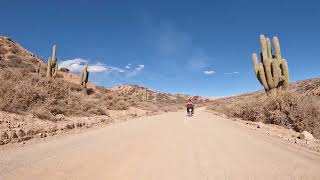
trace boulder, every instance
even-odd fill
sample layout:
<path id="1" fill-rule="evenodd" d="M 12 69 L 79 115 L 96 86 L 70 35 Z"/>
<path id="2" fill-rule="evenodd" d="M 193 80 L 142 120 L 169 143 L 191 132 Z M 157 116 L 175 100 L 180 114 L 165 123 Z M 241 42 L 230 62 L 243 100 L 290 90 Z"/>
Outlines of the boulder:
<path id="1" fill-rule="evenodd" d="M 299 139 L 309 141 L 314 141 L 315 139 L 312 134 L 307 131 L 303 131 L 301 134 L 300 132 Z"/>
<path id="2" fill-rule="evenodd" d="M 26 134 L 22 129 L 19 129 L 18 134 L 19 137 L 23 137 L 27 135 Z"/>
<path id="3" fill-rule="evenodd" d="M 2 132 L 1 131 L 0 138 L 0 145 L 3 145 L 8 143 L 12 140 L 11 139 L 9 135 L 6 131 Z"/>
<path id="4" fill-rule="evenodd" d="M 9 136 L 7 132 L 5 131 L 3 132 L 1 132 L 0 139 L 0 140 L 4 140 L 9 139 Z"/>
<path id="5" fill-rule="evenodd" d="M 60 68 L 60 71 L 68 73 L 70 70 L 67 68 Z"/>
<path id="6" fill-rule="evenodd" d="M 65 120 L 65 116 L 62 114 L 58 114 L 55 116 L 55 120 L 58 121 L 64 121 Z"/>
<path id="7" fill-rule="evenodd" d="M 10 138 L 13 139 L 17 139 L 18 137 L 18 136 L 15 131 L 11 131 L 10 134 Z"/>

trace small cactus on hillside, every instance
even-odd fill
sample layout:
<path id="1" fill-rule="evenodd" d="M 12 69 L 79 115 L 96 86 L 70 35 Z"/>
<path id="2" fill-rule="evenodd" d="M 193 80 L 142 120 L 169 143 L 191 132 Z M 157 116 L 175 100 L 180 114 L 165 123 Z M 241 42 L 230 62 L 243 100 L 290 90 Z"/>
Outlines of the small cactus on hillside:
<path id="1" fill-rule="evenodd" d="M 146 88 L 144 88 L 143 99 L 145 101 L 149 100 L 148 99 L 148 89 Z"/>
<path id="2" fill-rule="evenodd" d="M 268 95 L 276 95 L 279 89 L 287 90 L 289 87 L 289 80 L 288 65 L 286 60 L 281 58 L 281 54 L 279 41 L 277 37 L 273 37 L 273 43 L 275 52 L 275 56 L 272 52 L 271 44 L 270 39 L 265 37 L 264 35 L 260 35 L 261 51 L 260 58 L 262 63 L 258 63 L 258 59 L 257 54 L 253 53 L 252 55 L 252 59 L 254 67 L 255 75 L 256 73 L 257 78 L 264 88 Z"/>
<path id="3" fill-rule="evenodd" d="M 88 69 L 88 65 L 86 65 L 83 69 L 80 74 L 80 83 L 85 89 L 88 81 L 89 75 Z"/>
<path id="4" fill-rule="evenodd" d="M 58 70 L 58 62 L 56 56 L 56 45 L 53 46 L 52 57 L 49 57 L 48 62 L 47 68 L 47 72 L 46 76 L 49 77 L 56 77 Z"/>
<path id="5" fill-rule="evenodd" d="M 40 61 L 38 61 L 36 69 L 36 73 L 39 75 L 40 74 L 40 70 L 41 66 Z"/>
<path id="6" fill-rule="evenodd" d="M 145 99 L 148 100 L 148 89 L 146 87 L 145 94 Z"/>

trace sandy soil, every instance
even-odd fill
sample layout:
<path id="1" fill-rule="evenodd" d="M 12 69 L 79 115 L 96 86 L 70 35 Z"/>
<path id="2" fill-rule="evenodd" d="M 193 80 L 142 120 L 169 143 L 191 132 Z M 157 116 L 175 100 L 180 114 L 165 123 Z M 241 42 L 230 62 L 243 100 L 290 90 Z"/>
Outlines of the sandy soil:
<path id="1" fill-rule="evenodd" d="M 291 143 L 287 143 L 278 138 L 273 137 L 257 131 L 253 131 L 237 122 L 226 119 L 199 109 L 193 117 L 187 117 L 184 112 L 175 112 L 152 116 L 143 117 L 122 123 L 88 131 L 80 134 L 61 137 L 32 144 L 27 144 L 23 147 L 12 147 L 6 146 L 0 148 L 0 179 L 88 179 L 113 179 L 141 180 L 172 179 L 176 180 L 239 179 L 320 179 L 320 153 L 313 152 Z"/>

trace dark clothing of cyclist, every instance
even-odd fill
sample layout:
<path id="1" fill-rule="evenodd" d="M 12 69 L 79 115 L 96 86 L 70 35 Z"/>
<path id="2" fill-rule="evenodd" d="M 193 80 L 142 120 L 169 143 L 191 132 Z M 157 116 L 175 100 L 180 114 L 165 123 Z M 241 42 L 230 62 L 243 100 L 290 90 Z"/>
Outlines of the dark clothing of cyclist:
<path id="1" fill-rule="evenodd" d="M 189 99 L 187 102 L 186 106 L 187 108 L 187 114 L 189 111 L 190 108 L 191 110 L 193 115 L 194 111 L 194 106 L 191 100 Z"/>

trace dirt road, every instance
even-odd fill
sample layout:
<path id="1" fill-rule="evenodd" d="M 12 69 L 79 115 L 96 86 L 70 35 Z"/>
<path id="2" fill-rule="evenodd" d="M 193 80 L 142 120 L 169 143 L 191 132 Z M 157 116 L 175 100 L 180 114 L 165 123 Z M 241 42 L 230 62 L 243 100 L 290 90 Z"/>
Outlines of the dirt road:
<path id="1" fill-rule="evenodd" d="M 24 146 L 23 148 L 0 148 L 0 179 L 8 180 L 15 179 L 49 180 L 72 179 L 135 180 L 196 180 L 231 179 L 320 179 L 320 155 L 299 150 L 292 145 L 287 145 L 277 140 L 249 130 L 232 121 L 223 119 L 208 113 L 203 110 L 198 110 L 194 117 L 186 117 L 184 112 L 169 113 L 150 117 L 143 117 L 123 123 L 113 125 L 103 128 L 91 130 L 81 134 L 64 136 L 46 141 Z"/>

